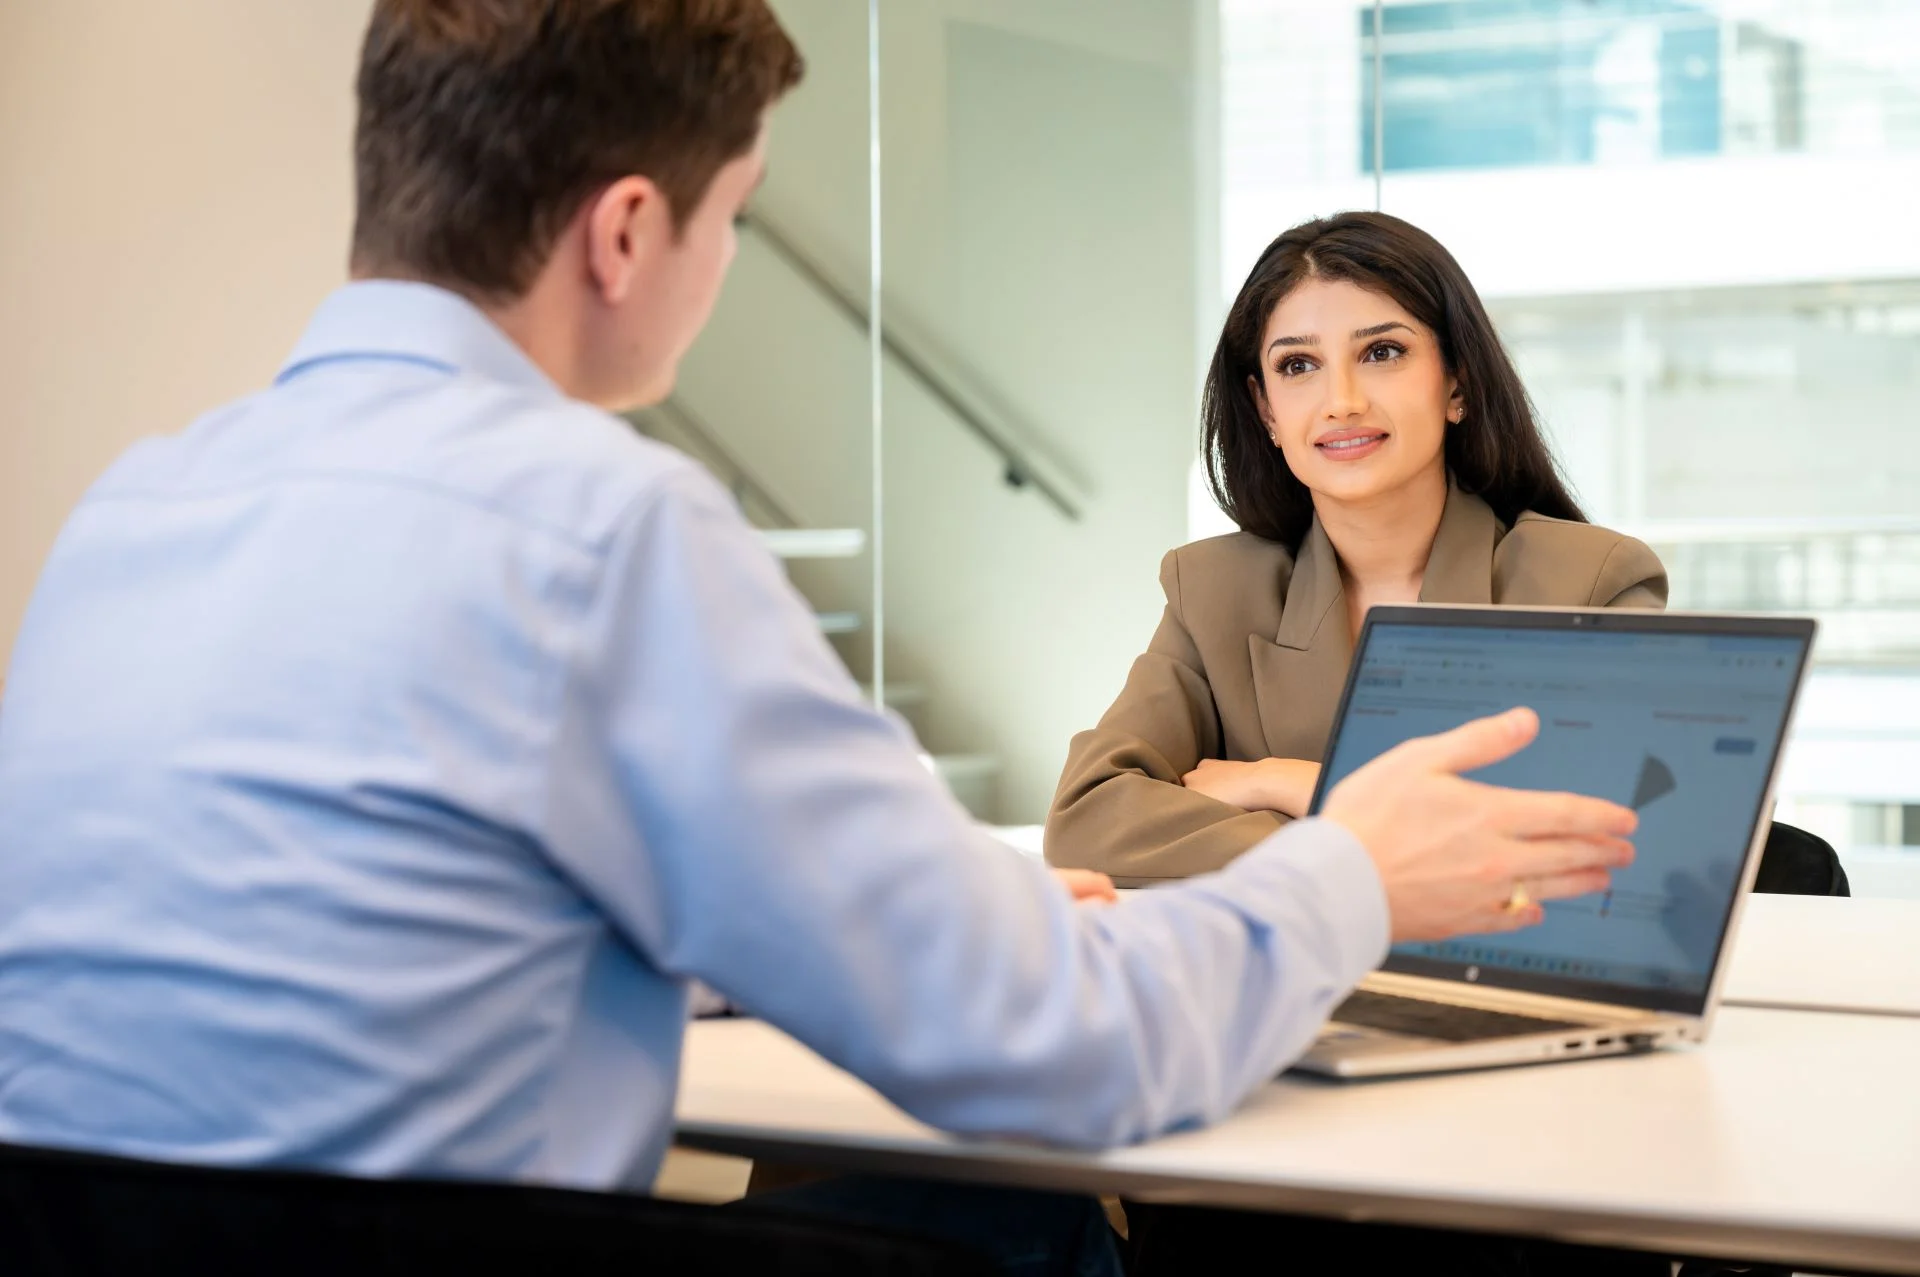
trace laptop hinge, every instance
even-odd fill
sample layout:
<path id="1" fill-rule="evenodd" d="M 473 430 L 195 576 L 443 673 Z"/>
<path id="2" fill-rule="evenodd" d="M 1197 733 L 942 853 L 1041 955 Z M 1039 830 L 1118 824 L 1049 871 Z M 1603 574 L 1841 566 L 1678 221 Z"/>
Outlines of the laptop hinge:
<path id="1" fill-rule="evenodd" d="M 1689 1015 L 1532 992 L 1477 985 L 1461 981 L 1377 971 L 1364 980 L 1361 987 L 1369 991 L 1485 1009 L 1544 1016 L 1586 1020 L 1602 1023 L 1699 1018 Z"/>

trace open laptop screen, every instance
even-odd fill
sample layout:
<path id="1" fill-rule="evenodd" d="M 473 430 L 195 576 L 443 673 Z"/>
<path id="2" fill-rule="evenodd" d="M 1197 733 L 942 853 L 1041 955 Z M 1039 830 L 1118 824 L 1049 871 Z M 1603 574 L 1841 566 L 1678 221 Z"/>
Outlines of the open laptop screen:
<path id="1" fill-rule="evenodd" d="M 1369 618 L 1319 791 L 1399 742 L 1523 704 L 1540 714 L 1539 740 L 1515 757 L 1475 774 L 1475 778 L 1512 787 L 1580 792 L 1631 805 L 1640 813 L 1636 861 L 1601 895 L 1546 904 L 1543 924 L 1517 932 L 1395 947 L 1386 968 L 1672 1011 L 1700 1011 L 1704 1003 L 1812 635 L 1808 622 L 1461 610 L 1422 618 L 1422 609 L 1393 609 Z"/>

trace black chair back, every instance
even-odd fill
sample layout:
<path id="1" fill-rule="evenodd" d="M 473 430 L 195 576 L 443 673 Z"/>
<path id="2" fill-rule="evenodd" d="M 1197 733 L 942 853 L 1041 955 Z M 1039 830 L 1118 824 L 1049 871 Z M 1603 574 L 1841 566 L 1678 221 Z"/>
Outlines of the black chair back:
<path id="1" fill-rule="evenodd" d="M 426 1277 L 431 1274 L 689 1274 L 703 1277 L 742 1273 L 781 1277 L 980 1277 L 993 1271 L 982 1259 L 923 1240 L 731 1207 L 709 1207 L 641 1197 L 489 1183 L 364 1180 L 318 1174 L 185 1167 L 0 1144 L 0 1270 L 12 1277 L 75 1277 L 182 1272 L 208 1277 L 274 1274 L 278 1277 Z"/>
<path id="2" fill-rule="evenodd" d="M 1824 840 L 1796 827 L 1774 821 L 1770 828 L 1752 890 L 1763 893 L 1838 896 L 1850 896 L 1850 885 L 1835 849 Z"/>

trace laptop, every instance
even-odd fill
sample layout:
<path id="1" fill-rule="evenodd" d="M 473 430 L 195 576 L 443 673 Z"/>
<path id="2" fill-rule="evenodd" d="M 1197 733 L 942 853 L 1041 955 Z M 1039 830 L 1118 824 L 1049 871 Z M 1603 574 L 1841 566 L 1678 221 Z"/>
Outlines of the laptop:
<path id="1" fill-rule="evenodd" d="M 1738 920 L 1763 848 L 1782 749 L 1816 629 L 1812 620 L 1676 613 L 1413 605 L 1371 608 L 1358 643 L 1311 808 L 1317 813 L 1332 785 L 1398 743 L 1517 706 L 1532 707 L 1542 721 L 1538 740 L 1517 755 L 1473 776 L 1510 787 L 1581 792 L 1630 805 L 1638 811 L 1637 858 L 1602 894 L 1544 904 L 1544 923 L 1514 932 L 1394 946 L 1383 966 L 1343 1003 L 1296 1069 L 1339 1079 L 1404 1075 L 1630 1053 L 1707 1038 Z"/>

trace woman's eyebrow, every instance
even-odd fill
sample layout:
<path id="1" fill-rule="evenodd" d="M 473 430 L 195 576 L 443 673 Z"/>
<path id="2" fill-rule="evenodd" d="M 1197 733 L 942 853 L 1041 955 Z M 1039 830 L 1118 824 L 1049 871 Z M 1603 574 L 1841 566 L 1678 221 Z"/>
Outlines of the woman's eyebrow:
<path id="1" fill-rule="evenodd" d="M 1381 324 L 1357 330 L 1351 334 L 1351 340 L 1362 340 L 1397 329 L 1410 332 L 1414 331 L 1410 326 L 1400 321 L 1388 321 Z M 1279 336 L 1269 343 L 1267 350 L 1269 354 L 1278 347 L 1311 347 L 1319 344 L 1318 335 Z"/>

